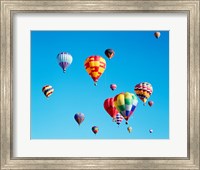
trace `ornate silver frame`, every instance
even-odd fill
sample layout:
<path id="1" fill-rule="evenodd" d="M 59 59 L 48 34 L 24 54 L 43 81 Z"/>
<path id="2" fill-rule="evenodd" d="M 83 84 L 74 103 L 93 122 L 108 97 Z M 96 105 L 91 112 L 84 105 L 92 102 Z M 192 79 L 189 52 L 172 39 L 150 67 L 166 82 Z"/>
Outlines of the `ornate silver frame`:
<path id="1" fill-rule="evenodd" d="M 152 0 L 146 1 L 140 0 L 103 0 L 105 1 L 97 0 L 89 1 L 81 0 L 61 0 L 49 1 L 37 0 L 33 1 L 29 0 L 23 1 L 19 0 L 0 0 L 1 4 L 1 40 L 0 79 L 1 77 L 0 86 L 1 90 L 0 97 L 0 127 L 1 125 L 0 133 L 1 137 L 0 141 L 1 165 L 1 169 L 82 169 L 163 169 L 200 169 L 200 145 L 199 116 L 200 110 L 199 105 L 200 101 L 199 94 L 200 94 L 199 87 L 199 72 L 200 74 L 199 66 L 200 62 L 199 57 L 199 10 L 200 0 Z M 13 60 L 12 51 L 13 47 L 12 36 L 12 28 L 13 16 L 17 13 L 26 13 L 35 12 L 52 13 L 57 12 L 61 13 L 66 12 L 132 12 L 137 13 L 150 12 L 164 13 L 168 12 L 175 13 L 183 12 L 187 12 L 188 28 L 188 66 L 187 70 L 188 76 L 188 99 L 187 97 L 188 105 L 188 154 L 187 158 L 130 158 L 126 159 L 122 158 L 59 158 L 16 158 L 12 157 L 12 138 L 13 128 L 12 124 L 13 102 L 13 92 L 12 94 L 13 82 L 12 62 Z"/>

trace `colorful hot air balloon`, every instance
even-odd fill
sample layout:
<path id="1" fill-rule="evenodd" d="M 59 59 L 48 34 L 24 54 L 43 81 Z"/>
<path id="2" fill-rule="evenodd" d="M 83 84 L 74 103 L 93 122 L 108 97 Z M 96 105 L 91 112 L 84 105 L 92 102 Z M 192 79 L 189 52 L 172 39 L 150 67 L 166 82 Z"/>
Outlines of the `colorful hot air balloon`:
<path id="1" fill-rule="evenodd" d="M 106 49 L 105 51 L 105 55 L 110 59 L 114 56 L 115 53 L 114 50 L 110 49 Z"/>
<path id="2" fill-rule="evenodd" d="M 54 89 L 51 87 L 53 86 L 47 85 L 43 87 L 42 90 L 42 91 L 47 98 L 54 92 Z"/>
<path id="3" fill-rule="evenodd" d="M 115 84 L 111 84 L 110 87 L 113 91 L 114 90 L 117 88 L 117 85 Z"/>
<path id="4" fill-rule="evenodd" d="M 93 133 L 96 134 L 98 133 L 99 129 L 97 126 L 93 126 L 92 129 Z"/>
<path id="5" fill-rule="evenodd" d="M 161 33 L 159 32 L 155 32 L 154 35 L 157 39 L 160 37 Z"/>
<path id="6" fill-rule="evenodd" d="M 119 126 L 120 124 L 123 120 L 124 119 L 122 115 L 119 113 L 117 113 L 116 118 L 116 122 Z"/>
<path id="7" fill-rule="evenodd" d="M 144 104 L 144 106 L 147 100 L 151 95 L 153 91 L 153 88 L 151 84 L 147 82 L 142 82 L 144 83 L 140 83 L 135 86 L 134 90 L 137 96 L 143 101 Z"/>
<path id="8" fill-rule="evenodd" d="M 69 67 L 73 60 L 72 56 L 68 53 L 66 52 L 62 52 L 58 54 L 57 57 L 58 62 L 60 66 L 63 70 L 64 74 L 65 73 L 67 68 Z"/>
<path id="9" fill-rule="evenodd" d="M 130 126 L 128 127 L 127 128 L 128 132 L 131 133 L 132 131 L 132 127 Z"/>
<path id="10" fill-rule="evenodd" d="M 114 104 L 116 108 L 124 118 L 127 122 L 128 120 L 133 113 L 138 103 L 138 99 L 137 98 L 134 94 L 127 92 L 125 93 L 121 93 L 115 96 L 114 99 Z"/>
<path id="11" fill-rule="evenodd" d="M 74 118 L 79 125 L 84 121 L 85 117 L 83 113 L 76 113 L 74 116 Z"/>
<path id="12" fill-rule="evenodd" d="M 118 112 L 114 105 L 114 98 L 109 98 L 105 100 L 104 103 L 104 108 L 109 115 L 110 115 L 114 120 Z"/>
<path id="13" fill-rule="evenodd" d="M 155 103 L 153 101 L 149 101 L 148 103 L 150 107 Z"/>
<path id="14" fill-rule="evenodd" d="M 87 58 L 84 63 L 85 68 L 87 72 L 91 77 L 94 81 L 94 85 L 97 85 L 97 82 L 101 75 L 102 75 L 106 68 L 106 63 L 105 59 L 100 56 L 91 56 Z"/>

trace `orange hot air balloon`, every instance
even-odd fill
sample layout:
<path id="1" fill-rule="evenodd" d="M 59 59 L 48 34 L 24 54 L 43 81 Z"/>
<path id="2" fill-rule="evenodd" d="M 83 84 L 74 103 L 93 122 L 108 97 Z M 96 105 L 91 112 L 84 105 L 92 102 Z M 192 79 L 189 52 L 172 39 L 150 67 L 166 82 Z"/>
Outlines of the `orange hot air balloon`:
<path id="1" fill-rule="evenodd" d="M 157 39 L 161 36 L 161 33 L 159 32 L 155 32 L 154 35 Z"/>
<path id="2" fill-rule="evenodd" d="M 102 75 L 106 68 L 106 63 L 105 59 L 100 56 L 94 55 L 95 56 L 91 56 L 86 59 L 84 63 L 85 68 L 88 74 L 90 75 L 94 82 L 94 85 L 97 85 L 97 82 L 101 75 Z"/>

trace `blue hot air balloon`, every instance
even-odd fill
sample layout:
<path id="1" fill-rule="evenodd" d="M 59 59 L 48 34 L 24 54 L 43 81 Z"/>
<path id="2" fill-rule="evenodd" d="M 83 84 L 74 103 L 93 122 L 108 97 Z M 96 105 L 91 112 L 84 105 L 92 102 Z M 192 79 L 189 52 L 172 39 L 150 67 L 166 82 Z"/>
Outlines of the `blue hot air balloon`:
<path id="1" fill-rule="evenodd" d="M 70 56 L 72 55 L 66 52 L 62 52 L 58 54 L 57 57 L 58 62 L 61 68 L 62 68 L 64 73 L 66 72 L 66 70 L 71 64 L 73 60 L 72 56 Z"/>

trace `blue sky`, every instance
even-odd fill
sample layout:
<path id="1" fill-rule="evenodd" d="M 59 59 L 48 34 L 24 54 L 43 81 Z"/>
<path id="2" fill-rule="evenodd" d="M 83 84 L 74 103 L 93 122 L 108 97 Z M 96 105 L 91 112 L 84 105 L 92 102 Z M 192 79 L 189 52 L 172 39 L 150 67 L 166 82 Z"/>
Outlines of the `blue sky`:
<path id="1" fill-rule="evenodd" d="M 159 39 L 154 38 L 154 31 L 31 31 L 31 128 L 31 139 L 169 139 L 169 31 L 161 31 L 161 35 Z M 122 92 L 129 92 L 134 93 L 134 86 L 141 82 L 148 82 L 152 84 L 153 88 L 153 93 L 149 99 L 154 101 L 153 107 L 143 106 L 142 101 L 138 98 L 139 102 L 134 113 L 129 120 L 129 124 L 127 126 L 124 121 L 118 126 L 104 109 L 103 104 L 105 99 L 112 97 Z M 99 55 L 106 59 L 107 65 L 105 71 L 98 81 L 98 85 L 94 86 L 93 81 L 84 68 L 84 60 L 91 55 Z M 56 57 L 59 52 L 67 52 L 71 54 L 73 58 L 72 63 L 64 74 L 58 63 Z M 54 89 L 54 93 L 47 99 L 42 92 L 42 87 L 46 85 L 51 85 Z M 79 126 L 74 119 L 74 115 L 78 112 L 82 112 L 85 116 L 84 122 Z M 108 48 L 112 48 L 115 52 L 115 56 L 110 60 L 105 56 L 104 51 Z M 95 135 L 91 130 L 92 126 L 99 126 L 99 132 Z M 117 84 L 117 88 L 114 92 L 109 87 L 111 83 Z M 127 128 L 130 125 L 133 129 L 132 133 L 128 133 Z M 153 129 L 153 133 L 149 133 L 149 129 Z"/>

